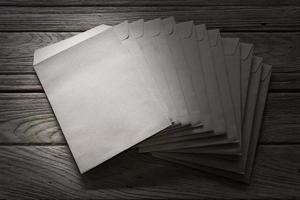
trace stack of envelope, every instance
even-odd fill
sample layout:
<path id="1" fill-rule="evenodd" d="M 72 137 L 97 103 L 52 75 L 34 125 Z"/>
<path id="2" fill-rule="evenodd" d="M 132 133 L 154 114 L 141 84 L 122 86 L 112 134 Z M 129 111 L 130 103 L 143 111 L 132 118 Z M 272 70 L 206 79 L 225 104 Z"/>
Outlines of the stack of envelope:
<path id="1" fill-rule="evenodd" d="M 176 23 L 173 17 L 162 19 L 155 19 L 147 21 L 141 19 L 130 23 L 126 22 L 113 26 L 101 25 L 67 39 L 35 51 L 33 65 L 80 171 L 84 173 L 132 146 L 137 147 L 140 153 L 150 153 L 156 157 L 211 173 L 248 183 L 251 175 L 271 74 L 271 66 L 263 63 L 263 59 L 254 55 L 254 45 L 245 43 L 236 38 L 222 38 L 218 29 L 207 30 L 205 24 L 195 25 L 192 21 Z"/>

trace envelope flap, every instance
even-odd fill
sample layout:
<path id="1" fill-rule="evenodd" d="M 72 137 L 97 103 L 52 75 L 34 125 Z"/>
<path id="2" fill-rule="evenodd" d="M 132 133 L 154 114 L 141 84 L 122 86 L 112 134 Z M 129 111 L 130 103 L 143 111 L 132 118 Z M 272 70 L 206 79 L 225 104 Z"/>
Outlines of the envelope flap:
<path id="1" fill-rule="evenodd" d="M 272 66 L 267 64 L 263 64 L 264 67 L 262 73 L 261 77 L 261 81 L 267 80 L 265 79 L 271 74 L 272 70 Z"/>
<path id="2" fill-rule="evenodd" d="M 162 32 L 167 35 L 169 35 L 173 33 L 174 31 L 174 27 L 176 23 L 175 19 L 173 18 L 175 17 L 168 17 L 168 18 L 161 20 L 162 24 Z"/>
<path id="3" fill-rule="evenodd" d="M 212 29 L 214 30 L 209 30 L 207 31 L 210 45 L 212 47 L 216 46 L 218 44 L 218 40 L 221 38 L 219 29 Z"/>
<path id="4" fill-rule="evenodd" d="M 264 60 L 260 57 L 254 56 L 253 58 L 252 67 L 252 71 L 251 69 L 252 73 L 254 73 L 259 69 L 262 64 L 262 60 Z"/>
<path id="5" fill-rule="evenodd" d="M 253 51 L 254 47 L 253 44 L 244 43 L 240 43 L 241 45 L 241 56 L 242 60 L 246 60 Z"/>
<path id="6" fill-rule="evenodd" d="M 176 24 L 175 29 L 180 38 L 188 38 L 192 36 L 193 30 L 194 29 L 194 25 L 193 21 L 186 21 L 188 22 L 183 22 Z"/>
<path id="7" fill-rule="evenodd" d="M 160 18 L 156 18 L 158 19 L 154 19 L 149 21 L 144 22 L 144 35 L 148 37 L 153 37 L 159 35 L 161 30 L 161 22 Z"/>
<path id="8" fill-rule="evenodd" d="M 199 24 L 201 25 L 196 25 L 196 32 L 198 41 L 200 41 L 204 39 L 206 34 L 206 25 L 204 24 Z"/>
<path id="9" fill-rule="evenodd" d="M 239 48 L 239 38 L 222 38 L 223 48 L 225 56 L 226 55 L 234 55 Z"/>
<path id="10" fill-rule="evenodd" d="M 143 36 L 144 34 L 144 21 L 145 20 L 142 19 L 129 23 L 129 37 L 135 38 L 139 38 Z"/>
<path id="11" fill-rule="evenodd" d="M 124 22 L 119 24 L 113 27 L 114 30 L 117 35 L 118 35 L 119 39 L 124 40 L 128 38 L 129 36 L 129 26 L 128 21 L 126 21 Z"/>

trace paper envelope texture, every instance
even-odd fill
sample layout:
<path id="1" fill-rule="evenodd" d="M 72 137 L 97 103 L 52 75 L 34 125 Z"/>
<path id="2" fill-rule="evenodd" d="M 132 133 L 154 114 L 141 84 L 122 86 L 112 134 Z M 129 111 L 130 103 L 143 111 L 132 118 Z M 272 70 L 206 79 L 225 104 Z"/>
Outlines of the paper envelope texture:
<path id="1" fill-rule="evenodd" d="M 249 183 L 255 159 L 255 152 L 260 132 L 272 69 L 270 65 L 263 63 L 263 59 L 254 55 L 255 44 L 245 43 L 239 38 L 223 38 L 219 29 L 208 29 L 205 24 L 195 24 L 193 20 L 177 23 L 174 17 L 147 20 L 139 19 L 110 26 L 103 24 L 64 40 L 36 50 L 34 54 L 33 65 L 80 172 L 84 173 L 131 147 L 137 147 L 139 153 L 149 153 L 158 158 L 242 182 Z"/>
<path id="2" fill-rule="evenodd" d="M 34 66 L 52 107 L 66 138 L 76 162 L 81 172 L 85 172 L 115 155 L 165 128 L 170 124 L 160 106 L 144 89 L 139 73 L 139 68 L 133 56 L 131 56 L 127 49 L 122 47 L 121 42 L 117 35 L 111 30 L 107 30 L 56 55 Z"/>

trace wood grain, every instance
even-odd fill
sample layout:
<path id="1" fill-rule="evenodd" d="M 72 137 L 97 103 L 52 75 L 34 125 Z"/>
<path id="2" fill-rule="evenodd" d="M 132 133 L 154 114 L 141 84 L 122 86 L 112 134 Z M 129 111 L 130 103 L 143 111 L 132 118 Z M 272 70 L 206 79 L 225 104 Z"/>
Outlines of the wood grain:
<path id="1" fill-rule="evenodd" d="M 106 199 L 139 198 L 224 199 L 275 199 L 296 199 L 300 197 L 300 67 L 300 0 L 267 0 L 251 1 L 229 0 L 225 1 L 209 0 L 165 0 L 147 0 L 143 1 L 135 0 L 63 0 L 0 0 L 0 7 L 0 199 L 46 199 L 102 198 Z M 224 37 L 240 37 L 242 41 L 255 44 L 255 54 L 264 58 L 264 62 L 273 65 L 272 80 L 264 120 L 254 175 L 250 186 L 243 185 L 215 176 L 193 170 L 129 150 L 119 155 L 84 175 L 80 175 L 44 93 L 32 68 L 32 56 L 35 49 L 51 44 L 103 23 L 114 25 L 125 20 L 133 21 L 139 18 L 152 19 L 156 17 L 164 17 L 174 15 L 178 21 L 195 20 L 196 23 L 206 23 L 209 28 L 220 28 Z"/>
<path id="2" fill-rule="evenodd" d="M 163 0 L 165 1 L 157 0 L 146 0 L 142 1 L 138 0 L 108 0 L 110 1 L 104 0 L 63 0 L 65 1 L 57 0 L 25 0 L 27 1 L 21 0 L 0 0 L 0 6 L 238 6 L 242 5 L 247 6 L 300 6 L 299 1 L 295 0 L 271 0 L 273 1 L 265 0 L 251 1 L 229 0 L 225 1 L 213 0 L 208 1 L 206 0 L 188 0 L 184 1 L 180 0 Z"/>
<path id="3" fill-rule="evenodd" d="M 57 144 L 64 144 L 65 142 L 64 138 L 57 123 L 50 106 L 46 98 L 45 94 L 39 93 L 0 93 L 0 143 L 5 144 L 27 143 L 38 144 L 42 143 Z M 300 93 L 270 93 L 268 100 L 264 120 L 264 124 L 262 130 L 260 144 L 289 143 L 300 144 L 300 139 L 299 135 L 300 129 Z"/>
<path id="4" fill-rule="evenodd" d="M 0 146 L 0 198 L 45 198 L 58 199 L 83 198 L 130 198 L 177 198 L 186 199 L 195 198 L 199 199 L 216 198 L 248 198 L 281 198 L 285 199 L 290 198 L 295 198 L 300 195 L 300 176 L 298 171 L 300 167 L 300 146 L 259 146 L 257 161 L 250 186 L 245 185 L 211 175 L 203 173 L 156 159 L 150 156 L 139 154 L 133 150 L 125 152 L 121 154 L 82 176 L 79 173 L 67 147 L 63 146 Z"/>
<path id="5" fill-rule="evenodd" d="M 0 73 L 0 92 L 43 92 L 42 86 L 41 85 L 36 74 L 15 74 L 1 75 Z M 270 87 L 270 91 L 273 92 L 291 92 L 296 91 L 294 92 L 300 91 L 300 73 L 273 73 L 272 75 L 272 79 Z"/>
<path id="6" fill-rule="evenodd" d="M 0 58 L 0 74 L 10 74 L 8 73 L 16 74 L 33 73 L 32 62 L 34 50 L 62 40 L 77 34 L 78 33 L 72 33 L 60 32 L 56 33 L 48 32 L 23 32 L 19 33 L 15 32 L 11 33 L 0 32 Z M 248 32 L 244 33 L 239 32 L 235 33 L 222 33 L 222 37 L 240 37 L 241 41 L 251 43 L 255 45 L 255 54 L 264 58 L 264 62 L 273 65 L 273 72 L 296 73 L 300 73 L 300 33 L 266 33 Z"/>
<path id="7" fill-rule="evenodd" d="M 56 119 L 46 98 L 45 94 L 34 93 L 12 94 L 8 94 L 0 93 L 0 137 L 1 143 L 53 143 L 57 144 L 61 143 L 65 143 L 64 138 L 58 125 Z"/>
<path id="8" fill-rule="evenodd" d="M 103 23 L 110 25 L 114 25 L 125 20 L 133 21 L 142 18 L 147 20 L 159 17 L 175 16 L 178 21 L 182 21 L 193 20 L 197 23 L 206 23 L 209 28 L 220 28 L 226 31 L 247 31 L 251 30 L 268 31 L 300 31 L 300 21 L 299 17 L 300 7 L 294 6 L 267 7 L 257 6 L 250 7 L 248 6 L 228 6 L 224 7 L 220 6 L 211 7 L 207 6 L 197 7 L 198 6 L 183 7 L 179 6 L 175 7 L 171 6 L 159 7 L 119 7 L 115 6 L 113 7 L 55 7 L 55 9 L 52 7 L 0 7 L 0 31 L 83 31 Z"/>

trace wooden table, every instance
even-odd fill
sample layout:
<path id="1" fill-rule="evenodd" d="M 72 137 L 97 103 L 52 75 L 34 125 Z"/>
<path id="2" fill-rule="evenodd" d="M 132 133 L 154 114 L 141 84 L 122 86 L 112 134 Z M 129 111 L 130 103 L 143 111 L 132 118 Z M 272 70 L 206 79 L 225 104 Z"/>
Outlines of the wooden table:
<path id="1" fill-rule="evenodd" d="M 86 0 L 47 1 L 43 0 L 0 0 L 0 198 L 132 198 L 228 198 L 300 198 L 300 36 L 300 2 L 296 0 L 263 0 L 246 3 L 239 0 L 208 1 L 200 0 L 190 0 L 186 1 L 170 0 L 165 1 L 157 0 L 136 1 L 116 0 L 108 1 Z M 272 78 L 252 182 L 249 186 L 238 183 L 160 160 L 147 155 L 138 154 L 135 150 L 129 150 L 97 168 L 84 176 L 80 175 L 41 87 L 32 67 L 32 58 L 34 49 L 56 42 L 103 23 L 113 25 L 126 20 L 132 21 L 139 18 L 150 19 L 157 17 L 164 17 L 174 15 L 178 21 L 193 20 L 197 23 L 206 23 L 209 28 L 220 28 L 225 36 L 240 37 L 243 42 L 255 43 L 255 54 L 264 58 L 264 62 L 273 65 Z"/>

